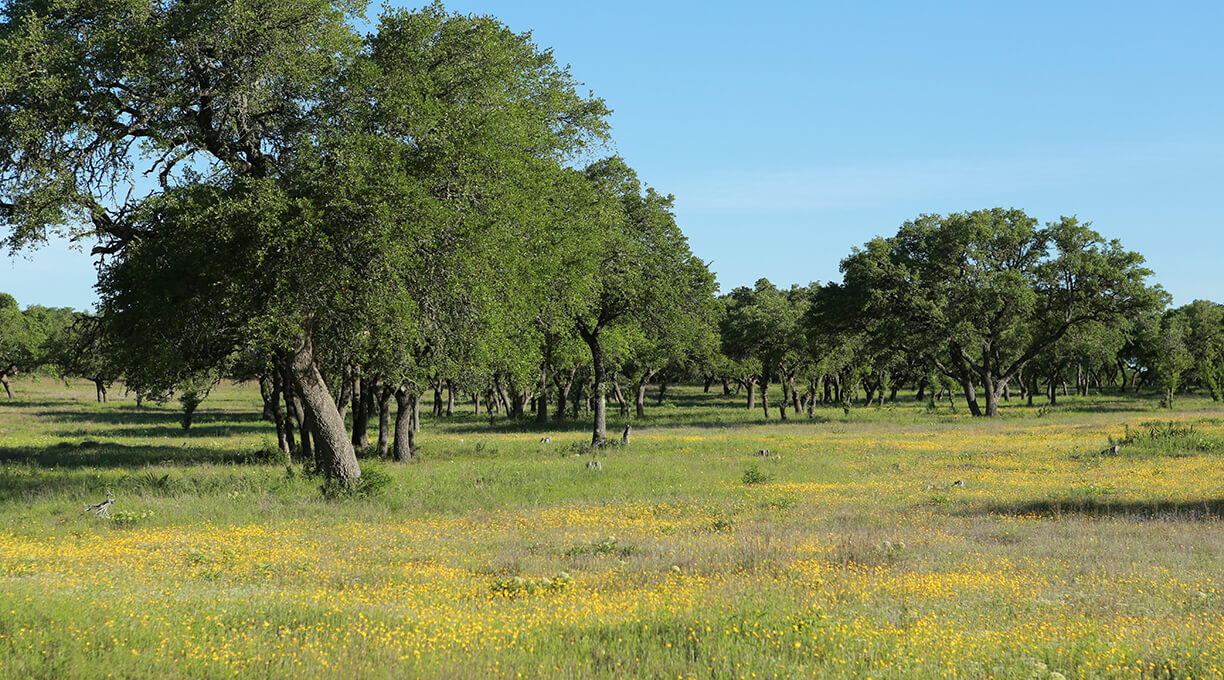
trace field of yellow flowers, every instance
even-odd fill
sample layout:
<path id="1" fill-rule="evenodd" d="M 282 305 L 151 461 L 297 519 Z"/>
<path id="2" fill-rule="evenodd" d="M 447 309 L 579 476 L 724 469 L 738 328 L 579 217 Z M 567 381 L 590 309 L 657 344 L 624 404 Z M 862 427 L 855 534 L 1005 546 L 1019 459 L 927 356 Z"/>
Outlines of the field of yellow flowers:
<path id="1" fill-rule="evenodd" d="M 1000 419 L 981 420 L 908 402 L 768 423 L 730 398 L 672 386 L 668 402 L 635 421 L 632 445 L 599 451 L 602 472 L 588 471 L 585 422 L 541 428 L 463 415 L 424 423 L 421 461 L 407 465 L 362 461 L 389 480 L 381 495 L 325 500 L 314 477 L 267 454 L 272 426 L 259 420 L 256 388 L 226 385 L 203 404 L 190 431 L 182 432 L 172 406 L 137 408 L 129 400 L 94 405 L 91 390 L 44 381 L 19 384 L 19 398 L 0 403 L 0 678 L 487 678 L 1212 678 L 1224 676 L 1224 409 L 1204 399 L 1184 398 L 1174 412 L 1137 397 L 1066 398 L 1057 409 L 1011 405 Z M 109 491 L 116 497 L 108 520 L 83 511 Z"/>

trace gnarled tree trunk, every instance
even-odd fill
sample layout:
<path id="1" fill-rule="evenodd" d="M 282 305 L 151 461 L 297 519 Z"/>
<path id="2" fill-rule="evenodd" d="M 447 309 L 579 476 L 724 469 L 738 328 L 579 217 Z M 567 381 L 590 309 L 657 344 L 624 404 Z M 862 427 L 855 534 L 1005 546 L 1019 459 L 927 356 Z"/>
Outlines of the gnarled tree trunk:
<path id="1" fill-rule="evenodd" d="M 395 397 L 397 404 L 397 411 L 395 425 L 394 450 L 394 460 L 401 462 L 406 462 L 412 459 L 415 454 L 414 429 L 412 424 L 414 412 L 419 408 L 419 401 L 417 395 L 404 386 L 402 386 L 395 391 Z"/>
<path id="2" fill-rule="evenodd" d="M 338 409 L 329 392 L 315 361 L 312 339 L 304 333 L 291 357 L 290 373 L 304 408 L 312 435 L 316 461 L 326 478 L 342 484 L 349 484 L 361 477 L 361 470 L 342 418 Z"/>

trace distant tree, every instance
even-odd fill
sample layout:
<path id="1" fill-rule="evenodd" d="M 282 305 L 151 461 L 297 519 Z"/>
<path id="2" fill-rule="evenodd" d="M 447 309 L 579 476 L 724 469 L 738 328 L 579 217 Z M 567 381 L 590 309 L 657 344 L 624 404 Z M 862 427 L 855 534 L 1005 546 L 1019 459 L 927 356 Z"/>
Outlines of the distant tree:
<path id="1" fill-rule="evenodd" d="M 120 377 L 122 370 L 117 354 L 117 349 L 103 333 L 97 317 L 86 313 L 75 313 L 47 337 L 47 360 L 54 365 L 61 376 L 79 376 L 91 381 L 95 387 L 96 401 L 108 402 L 108 393 L 112 383 Z"/>
<path id="2" fill-rule="evenodd" d="M 674 221 L 672 195 L 665 196 L 650 188 L 643 188 L 635 172 L 621 158 L 613 157 L 589 165 L 585 174 L 598 191 L 599 209 L 595 222 L 588 225 L 588 242 L 594 246 L 594 255 L 587 270 L 591 283 L 592 296 L 588 307 L 574 316 L 577 332 L 590 349 L 593 377 L 594 417 L 592 444 L 601 446 L 606 438 L 606 392 L 609 375 L 607 338 L 628 326 L 669 330 L 708 322 L 716 284 L 705 263 L 690 253 L 687 240 Z"/>
<path id="3" fill-rule="evenodd" d="M 753 402 L 755 385 L 760 385 L 764 417 L 769 418 L 768 386 L 775 379 L 783 385 L 783 397 L 779 415 L 785 419 L 786 405 L 794 386 L 794 378 L 809 357 L 800 322 L 808 304 L 807 290 L 796 287 L 782 292 L 766 279 L 759 279 L 753 288 L 740 287 L 726 296 L 726 312 L 721 321 L 722 352 L 745 369 L 741 379 L 749 391 L 749 403 Z"/>
<path id="4" fill-rule="evenodd" d="M 1171 311 L 1180 320 L 1183 332 L 1183 338 L 1192 363 L 1188 368 L 1188 378 L 1206 389 L 1214 401 L 1220 401 L 1224 393 L 1224 305 L 1204 300 L 1198 300 Z"/>
<path id="5" fill-rule="evenodd" d="M 1145 351 L 1145 363 L 1149 372 L 1148 378 L 1159 388 L 1162 407 L 1173 409 L 1176 394 L 1183 385 L 1186 372 L 1194 365 L 1193 357 L 1186 341 L 1187 332 L 1184 317 L 1174 310 L 1170 310 L 1161 317 L 1158 322 L 1149 324 L 1143 329 L 1143 335 L 1140 342 Z"/>
<path id="6" fill-rule="evenodd" d="M 1074 218 L 1063 218 L 1042 228 L 1020 210 L 995 209 L 948 215 L 924 215 L 904 225 L 895 237 L 874 239 L 842 261 L 846 290 L 854 297 L 859 314 L 872 322 L 873 341 L 894 345 L 900 351 L 929 353 L 944 373 L 960 381 L 971 413 L 996 416 L 1005 388 L 1025 365 L 1077 327 L 1090 323 L 1110 323 L 1162 305 L 1162 291 L 1147 286 L 1144 280 L 1150 273 L 1139 254 L 1124 250 L 1116 240 L 1108 242 Z M 976 395 L 977 384 L 985 391 L 986 408 L 981 410 Z"/>
<path id="7" fill-rule="evenodd" d="M 9 398 L 14 397 L 10 381 L 16 373 L 28 369 L 36 359 L 37 349 L 41 339 L 19 307 L 16 301 L 11 295 L 0 293 L 0 382 Z"/>
<path id="8" fill-rule="evenodd" d="M 0 382 L 9 398 L 14 396 L 10 380 L 17 374 L 31 372 L 55 363 L 55 354 L 51 340 L 60 334 L 64 328 L 72 323 L 73 311 L 66 308 L 54 308 L 32 305 L 22 311 L 11 295 L 0 293 Z"/>

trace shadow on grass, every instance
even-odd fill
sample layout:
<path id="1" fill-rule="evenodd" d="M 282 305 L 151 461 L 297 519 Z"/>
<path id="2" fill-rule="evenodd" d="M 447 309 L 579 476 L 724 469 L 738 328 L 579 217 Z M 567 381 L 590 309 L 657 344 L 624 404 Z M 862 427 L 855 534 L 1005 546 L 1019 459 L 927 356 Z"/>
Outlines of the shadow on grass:
<path id="1" fill-rule="evenodd" d="M 98 443 L 87 440 L 80 443 L 66 442 L 46 447 L 0 447 L 0 462 L 28 463 L 47 468 L 137 468 L 152 465 L 177 466 L 189 466 L 203 464 L 246 464 L 252 462 L 258 455 L 256 450 L 202 448 L 182 446 L 129 445 L 110 443 Z"/>
<path id="2" fill-rule="evenodd" d="M 179 429 L 181 412 L 177 410 L 138 408 L 134 406 L 122 406 L 103 410 L 81 409 L 63 409 L 42 411 L 40 415 L 46 416 L 61 422 L 73 422 L 112 425 L 140 425 L 165 426 Z M 260 412 L 256 411 L 215 412 L 202 410 L 195 413 L 193 422 L 197 424 L 215 422 L 256 423 L 261 422 Z"/>
<path id="3" fill-rule="evenodd" d="M 696 418 L 691 411 L 678 411 L 673 414 L 661 409 L 653 413 L 649 411 L 644 418 L 627 417 L 609 413 L 607 423 L 608 437 L 619 437 L 625 426 L 629 425 L 636 431 L 648 428 L 747 428 L 765 425 L 799 427 L 845 420 L 840 409 L 809 418 L 805 415 L 781 420 L 775 416 L 766 420 L 758 413 L 716 411 Z M 546 423 L 538 423 L 531 415 L 515 421 L 501 416 L 490 422 L 487 417 L 478 417 L 468 414 L 453 416 L 449 418 L 427 417 L 424 422 L 424 430 L 428 432 L 432 430 L 455 434 L 571 433 L 591 431 L 593 422 L 591 415 L 578 420 L 570 418 L 560 421 L 550 420 Z"/>
<path id="4" fill-rule="evenodd" d="M 963 515 L 1004 515 L 1028 517 L 1051 517 L 1074 516 L 1101 518 L 1118 518 L 1156 521 L 1179 520 L 1204 521 L 1216 520 L 1224 517 L 1224 498 L 1215 498 L 1196 501 L 1116 501 L 1094 498 L 1063 498 L 1059 499 L 1042 499 L 1009 504 L 991 504 L 964 510 Z"/>
<path id="5" fill-rule="evenodd" d="M 10 407 L 14 409 L 25 408 L 45 408 L 49 406 L 64 407 L 78 406 L 82 403 L 78 400 L 68 398 L 60 398 L 42 397 L 35 399 L 16 398 L 10 399 L 4 397 L 0 397 L 0 413 Z"/>
<path id="6" fill-rule="evenodd" d="M 158 426 L 126 427 L 86 427 L 57 430 L 51 433 L 60 437 L 91 437 L 110 438 L 141 437 L 154 438 L 177 437 L 186 440 L 202 438 L 266 433 L 275 436 L 272 425 L 263 423 L 237 424 L 227 421 L 223 421 L 212 425 L 195 422 L 189 430 L 183 430 L 177 423 Z"/>

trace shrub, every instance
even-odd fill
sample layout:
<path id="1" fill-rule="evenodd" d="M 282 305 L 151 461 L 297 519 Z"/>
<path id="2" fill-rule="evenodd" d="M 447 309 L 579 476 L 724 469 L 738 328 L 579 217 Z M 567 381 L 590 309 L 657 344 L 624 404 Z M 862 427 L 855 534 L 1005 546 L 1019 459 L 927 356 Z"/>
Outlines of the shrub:
<path id="1" fill-rule="evenodd" d="M 769 481 L 769 476 L 762 472 L 756 464 L 752 464 L 747 467 L 741 477 L 743 484 L 748 485 L 764 484 Z"/>
<path id="2" fill-rule="evenodd" d="M 618 554 L 622 557 L 627 557 L 637 552 L 636 546 L 619 544 L 616 536 L 609 536 L 606 538 L 571 546 L 562 553 L 567 557 L 571 557 L 588 554 L 601 555 Z"/>
<path id="3" fill-rule="evenodd" d="M 1160 456 L 1183 456 L 1198 452 L 1215 452 L 1224 450 L 1224 441 L 1216 437 L 1209 436 L 1195 429 L 1194 424 L 1180 424 L 1173 421 L 1146 421 L 1133 431 L 1127 424 L 1123 437 L 1119 439 L 1109 438 L 1109 443 L 1120 447 L 1120 454 L 1142 454 Z"/>
<path id="4" fill-rule="evenodd" d="M 550 578 L 532 578 L 514 577 L 493 582 L 490 586 L 491 593 L 497 596 L 512 598 L 525 595 L 557 593 L 572 587 L 573 578 L 567 572 L 561 572 Z"/>
<path id="5" fill-rule="evenodd" d="M 362 471 L 362 475 L 356 480 L 348 484 L 341 484 L 328 480 L 320 487 L 325 498 L 342 500 L 360 498 L 371 498 L 383 495 L 391 485 L 394 478 L 379 466 L 367 464 Z"/>

